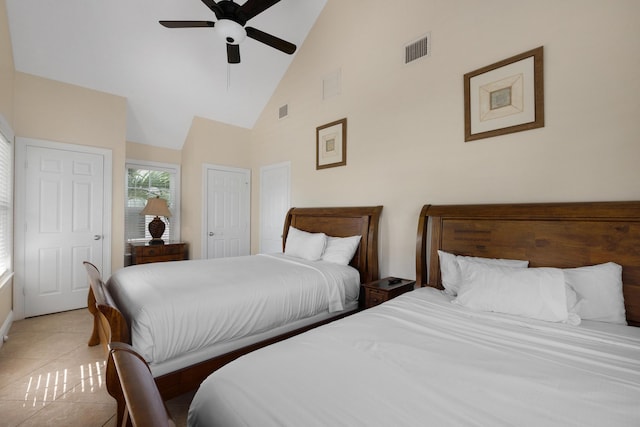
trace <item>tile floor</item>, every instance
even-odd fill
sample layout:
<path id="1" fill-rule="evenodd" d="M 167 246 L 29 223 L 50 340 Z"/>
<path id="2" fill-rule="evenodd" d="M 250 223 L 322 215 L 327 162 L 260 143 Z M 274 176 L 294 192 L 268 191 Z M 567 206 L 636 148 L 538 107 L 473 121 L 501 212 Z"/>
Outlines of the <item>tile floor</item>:
<path id="1" fill-rule="evenodd" d="M 82 309 L 27 319 L 14 322 L 9 332 L 9 338 L 0 349 L 0 427 L 19 426 L 70 426 L 86 427 L 99 426 L 116 427 L 115 413 L 116 403 L 106 390 L 104 379 L 105 360 L 102 347 L 88 347 L 87 342 L 92 328 L 92 318 L 86 309 Z M 185 426 L 188 407 L 192 397 L 191 393 L 168 401 L 167 405 L 178 426 Z"/>

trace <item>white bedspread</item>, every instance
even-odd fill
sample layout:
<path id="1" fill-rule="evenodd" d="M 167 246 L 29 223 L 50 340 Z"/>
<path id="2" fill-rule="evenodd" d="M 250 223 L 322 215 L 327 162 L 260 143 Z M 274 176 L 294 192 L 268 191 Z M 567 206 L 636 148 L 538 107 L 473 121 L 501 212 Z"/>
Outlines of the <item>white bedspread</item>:
<path id="1" fill-rule="evenodd" d="M 640 328 L 621 326 L 610 328 L 590 327 L 588 320 L 579 326 L 522 320 L 513 317 L 473 312 L 450 303 L 448 298 L 434 289 L 424 288 L 403 295 L 389 302 L 244 356 L 219 370 L 202 383 L 191 404 L 188 425 L 193 427 L 238 426 L 583 426 L 640 426 Z"/>
<path id="2" fill-rule="evenodd" d="M 342 310 L 346 300 L 352 300 L 358 297 L 360 281 L 358 271 L 352 267 L 325 262 L 312 262 L 277 254 L 203 260 L 199 260 L 146 264 L 128 267 L 115 272 L 106 284 L 120 310 L 130 323 L 133 347 L 150 363 L 159 363 L 181 354 L 217 343 L 224 342 L 262 332 L 301 318 L 308 317 L 326 310 L 333 312 Z"/>

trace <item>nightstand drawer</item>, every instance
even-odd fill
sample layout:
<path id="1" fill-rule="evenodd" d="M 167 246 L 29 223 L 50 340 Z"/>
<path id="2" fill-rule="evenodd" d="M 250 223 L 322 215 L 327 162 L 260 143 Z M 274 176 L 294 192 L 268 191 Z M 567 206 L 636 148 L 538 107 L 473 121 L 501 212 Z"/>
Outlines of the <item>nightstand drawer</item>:
<path id="1" fill-rule="evenodd" d="M 167 255 L 161 255 L 137 258 L 136 260 L 136 264 L 143 264 L 155 262 L 177 261 L 184 260 L 184 257 L 180 254 L 169 254 Z"/>
<path id="2" fill-rule="evenodd" d="M 372 307 L 378 305 L 387 300 L 387 294 L 388 293 L 373 289 L 366 289 L 366 307 Z"/>
<path id="3" fill-rule="evenodd" d="M 134 244 L 130 244 L 131 252 L 131 264 L 133 265 L 157 262 L 176 261 L 188 259 L 188 244 L 179 242 L 177 243 L 169 243 L 162 245 Z"/>
<path id="4" fill-rule="evenodd" d="M 167 255 L 172 254 L 181 254 L 183 253 L 185 248 L 183 244 L 169 244 L 167 245 L 163 245 L 163 254 Z"/>
<path id="5" fill-rule="evenodd" d="M 414 289 L 415 284 L 414 280 L 386 278 L 363 284 L 362 286 L 364 290 L 364 301 L 361 300 L 365 308 L 369 308 L 378 305 L 382 303 Z"/>
<path id="6" fill-rule="evenodd" d="M 162 255 L 164 251 L 160 248 L 154 247 L 146 247 L 141 251 L 140 252 L 140 256 L 149 257 L 157 256 Z"/>

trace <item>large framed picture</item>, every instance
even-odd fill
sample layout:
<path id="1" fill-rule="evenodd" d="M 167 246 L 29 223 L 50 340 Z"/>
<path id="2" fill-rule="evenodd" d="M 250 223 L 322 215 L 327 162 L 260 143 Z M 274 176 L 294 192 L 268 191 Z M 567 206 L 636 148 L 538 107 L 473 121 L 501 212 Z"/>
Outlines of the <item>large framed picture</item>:
<path id="1" fill-rule="evenodd" d="M 465 139 L 469 141 L 537 128 L 544 126 L 543 54 L 542 46 L 468 73 L 464 75 Z"/>
<path id="2" fill-rule="evenodd" d="M 345 118 L 317 127 L 316 132 L 316 152 L 317 156 L 316 165 L 316 169 L 321 169 L 346 165 L 347 119 Z"/>

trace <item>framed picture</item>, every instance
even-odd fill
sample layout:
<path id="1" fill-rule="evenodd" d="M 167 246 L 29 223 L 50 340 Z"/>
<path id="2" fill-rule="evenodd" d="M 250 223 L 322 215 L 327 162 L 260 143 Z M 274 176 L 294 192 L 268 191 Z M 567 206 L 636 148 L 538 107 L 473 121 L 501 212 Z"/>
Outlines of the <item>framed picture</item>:
<path id="1" fill-rule="evenodd" d="M 344 118 L 339 120 L 317 127 L 316 132 L 316 169 L 321 169 L 346 165 L 347 119 Z"/>
<path id="2" fill-rule="evenodd" d="M 465 140 L 470 141 L 537 128 L 544 126 L 543 54 L 543 46 L 471 72 L 464 75 Z"/>

